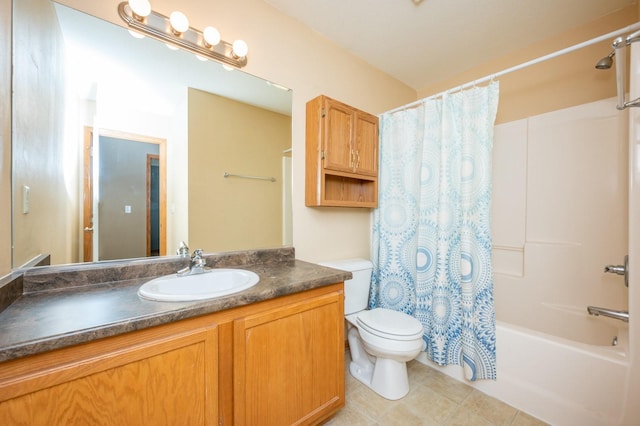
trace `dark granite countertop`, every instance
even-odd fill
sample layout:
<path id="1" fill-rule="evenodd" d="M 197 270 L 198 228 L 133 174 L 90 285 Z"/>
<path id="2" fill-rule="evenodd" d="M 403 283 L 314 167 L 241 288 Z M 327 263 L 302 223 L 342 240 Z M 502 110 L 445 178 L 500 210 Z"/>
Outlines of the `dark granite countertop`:
<path id="1" fill-rule="evenodd" d="M 207 267 L 235 267 L 253 271 L 261 277 L 259 283 L 247 290 L 221 298 L 192 302 L 161 302 L 146 300 L 137 295 L 138 287 L 152 278 L 174 272 L 188 261 L 174 256 L 160 259 L 101 263 L 60 267 L 44 267 L 26 271 L 20 277 L 23 287 L 22 294 L 0 313 L 0 362 L 22 357 L 179 320 L 220 311 L 340 282 L 351 278 L 351 273 L 296 260 L 293 248 L 273 249 L 206 255 Z"/>

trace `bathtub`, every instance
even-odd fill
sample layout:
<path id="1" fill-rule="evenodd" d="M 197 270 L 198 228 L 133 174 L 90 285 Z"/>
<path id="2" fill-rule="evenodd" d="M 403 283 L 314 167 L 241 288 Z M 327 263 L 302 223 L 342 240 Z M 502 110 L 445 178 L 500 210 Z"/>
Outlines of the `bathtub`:
<path id="1" fill-rule="evenodd" d="M 461 368 L 457 366 L 440 367 L 428 360 L 424 352 L 418 357 L 419 361 L 435 368 L 444 373 L 535 417 L 554 425 L 612 425 L 619 424 L 624 407 L 628 358 L 628 332 L 626 323 L 606 318 L 588 316 L 585 308 L 542 303 L 525 315 L 500 319 L 496 321 L 497 381 L 465 381 Z"/>

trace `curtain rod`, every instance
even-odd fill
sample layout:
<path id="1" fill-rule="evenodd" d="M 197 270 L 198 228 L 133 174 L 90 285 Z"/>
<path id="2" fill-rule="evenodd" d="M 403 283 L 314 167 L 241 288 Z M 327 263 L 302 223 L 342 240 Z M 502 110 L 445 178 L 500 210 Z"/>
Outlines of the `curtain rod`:
<path id="1" fill-rule="evenodd" d="M 594 38 L 554 52 L 520 64 L 472 81 L 463 84 L 426 97 L 397 108 L 384 112 L 387 113 L 392 113 L 412 108 L 417 106 L 424 101 L 439 97 L 446 93 L 459 91 L 469 87 L 489 81 L 499 77 L 525 68 L 557 57 L 566 54 L 619 35 L 639 29 L 640 29 L 640 22 L 635 23 L 620 29 Z"/>

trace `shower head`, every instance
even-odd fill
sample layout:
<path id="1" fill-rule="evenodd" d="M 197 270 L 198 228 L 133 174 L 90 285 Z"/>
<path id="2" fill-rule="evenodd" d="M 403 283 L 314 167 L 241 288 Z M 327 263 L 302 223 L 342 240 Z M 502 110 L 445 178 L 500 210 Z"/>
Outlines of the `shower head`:
<path id="1" fill-rule="evenodd" d="M 608 56 L 603 58 L 599 60 L 595 66 L 596 69 L 610 69 L 613 63 L 613 59 L 612 59 L 615 54 L 615 49 L 611 51 L 611 52 Z"/>

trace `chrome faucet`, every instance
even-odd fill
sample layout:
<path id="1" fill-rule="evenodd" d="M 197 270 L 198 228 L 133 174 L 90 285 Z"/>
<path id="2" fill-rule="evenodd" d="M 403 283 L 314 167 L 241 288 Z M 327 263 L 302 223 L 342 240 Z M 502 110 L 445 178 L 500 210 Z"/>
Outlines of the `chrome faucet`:
<path id="1" fill-rule="evenodd" d="M 607 265 L 603 268 L 605 273 L 612 273 L 624 276 L 624 282 L 626 287 L 630 286 L 629 285 L 629 275 L 628 258 L 628 254 L 624 258 L 624 265 Z"/>
<path id="2" fill-rule="evenodd" d="M 177 248 L 176 254 L 181 257 L 189 257 L 189 248 L 184 241 L 181 241 L 181 242 L 178 249 Z"/>
<path id="3" fill-rule="evenodd" d="M 179 270 L 177 273 L 178 276 L 183 276 L 204 273 L 208 269 L 206 266 L 206 261 L 202 257 L 203 252 L 202 249 L 196 249 L 191 256 L 189 265 L 184 268 Z"/>
<path id="4" fill-rule="evenodd" d="M 587 310 L 590 315 L 597 316 L 601 315 L 607 317 L 612 318 L 626 322 L 630 321 L 629 320 L 629 315 L 628 311 L 622 311 L 605 308 L 591 306 L 587 306 Z"/>
<path id="5" fill-rule="evenodd" d="M 614 273 L 618 275 L 624 275 L 626 271 L 625 267 L 621 265 L 606 265 L 604 269 L 605 274 L 606 273 Z"/>

